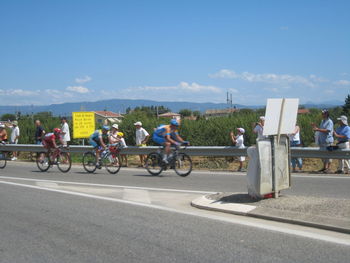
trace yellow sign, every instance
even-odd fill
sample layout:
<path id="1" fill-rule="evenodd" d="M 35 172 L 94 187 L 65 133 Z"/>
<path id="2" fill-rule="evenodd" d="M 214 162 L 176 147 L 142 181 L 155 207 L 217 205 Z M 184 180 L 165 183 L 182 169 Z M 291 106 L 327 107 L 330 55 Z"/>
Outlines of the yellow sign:
<path id="1" fill-rule="evenodd" d="M 89 138 L 91 134 L 95 131 L 95 116 L 94 112 L 74 112 L 72 113 L 73 123 L 73 138 Z"/>

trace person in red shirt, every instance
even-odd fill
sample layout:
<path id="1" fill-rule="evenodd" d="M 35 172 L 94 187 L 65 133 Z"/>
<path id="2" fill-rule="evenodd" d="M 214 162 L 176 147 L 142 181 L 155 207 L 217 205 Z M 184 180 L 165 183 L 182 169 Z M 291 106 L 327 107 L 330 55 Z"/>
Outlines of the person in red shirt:
<path id="1" fill-rule="evenodd" d="M 50 154 L 50 152 L 54 152 L 56 154 L 58 153 L 58 149 L 57 142 L 58 142 L 62 145 L 64 144 L 61 135 L 61 129 L 57 128 L 54 128 L 53 132 L 45 134 L 45 135 L 42 142 L 45 149 L 46 148 Z"/>

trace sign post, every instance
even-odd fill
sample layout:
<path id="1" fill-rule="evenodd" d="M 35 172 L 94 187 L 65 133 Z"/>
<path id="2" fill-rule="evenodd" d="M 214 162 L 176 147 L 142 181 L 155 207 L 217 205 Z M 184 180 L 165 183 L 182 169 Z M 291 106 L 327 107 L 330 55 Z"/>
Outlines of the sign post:
<path id="1" fill-rule="evenodd" d="M 278 191 L 290 187 L 290 175 L 289 160 L 290 158 L 289 141 L 286 135 L 294 132 L 296 123 L 299 99 L 284 99 L 268 99 L 266 109 L 264 130 L 263 131 L 263 135 L 270 136 L 271 140 L 272 166 L 272 177 L 274 197 L 278 199 Z M 281 142 L 281 135 L 283 135 Z"/>
<path id="2" fill-rule="evenodd" d="M 93 112 L 74 112 L 72 113 L 73 125 L 73 138 L 77 138 L 81 139 L 88 138 L 95 130 L 95 113 Z"/>

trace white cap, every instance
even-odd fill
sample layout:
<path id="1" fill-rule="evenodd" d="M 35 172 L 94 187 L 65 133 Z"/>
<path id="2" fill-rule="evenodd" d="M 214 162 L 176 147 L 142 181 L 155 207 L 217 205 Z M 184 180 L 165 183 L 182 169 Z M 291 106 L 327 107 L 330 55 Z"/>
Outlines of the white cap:
<path id="1" fill-rule="evenodd" d="M 341 122 L 345 125 L 348 125 L 347 117 L 344 115 L 343 115 L 338 118 L 336 119 L 341 121 L 343 121 Z"/>
<path id="2" fill-rule="evenodd" d="M 264 121 L 265 120 L 265 116 L 260 116 L 259 119 Z"/>
<path id="3" fill-rule="evenodd" d="M 0 126 L 0 128 L 5 128 L 5 125 L 1 123 Z"/>
<path id="4" fill-rule="evenodd" d="M 245 129 L 243 128 L 237 128 L 238 131 L 243 134 L 244 132 L 245 134 Z"/>
<path id="5" fill-rule="evenodd" d="M 142 126 L 142 122 L 138 121 L 139 122 L 134 123 L 135 126 Z"/>
<path id="6" fill-rule="evenodd" d="M 119 128 L 118 124 L 114 124 L 113 123 L 112 128 L 118 129 Z"/>

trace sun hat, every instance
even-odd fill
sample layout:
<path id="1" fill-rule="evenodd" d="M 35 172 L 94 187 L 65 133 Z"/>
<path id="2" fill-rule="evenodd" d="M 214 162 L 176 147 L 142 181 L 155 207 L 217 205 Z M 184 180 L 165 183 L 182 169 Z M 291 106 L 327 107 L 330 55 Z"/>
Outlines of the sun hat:
<path id="1" fill-rule="evenodd" d="M 113 123 L 112 128 L 119 129 L 119 128 L 118 124 L 114 124 Z"/>
<path id="2" fill-rule="evenodd" d="M 264 121 L 265 120 L 265 116 L 260 116 L 259 119 Z"/>
<path id="3" fill-rule="evenodd" d="M 0 126 L 0 128 L 5 128 L 5 125 L 1 123 Z"/>
<path id="4" fill-rule="evenodd" d="M 243 128 L 238 128 L 236 129 L 242 133 L 242 134 L 245 133 L 245 129 Z"/>
<path id="5" fill-rule="evenodd" d="M 342 121 L 342 122 L 344 125 L 348 125 L 348 121 L 346 116 L 345 115 L 342 115 L 338 118 L 336 119 Z"/>
<path id="6" fill-rule="evenodd" d="M 16 120 L 12 122 L 12 124 L 17 126 L 18 124 L 18 120 L 17 122 Z"/>
<path id="7" fill-rule="evenodd" d="M 142 126 L 142 122 L 138 121 L 134 123 L 134 126 Z"/>

